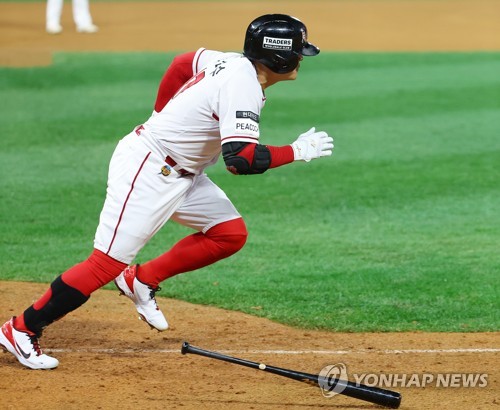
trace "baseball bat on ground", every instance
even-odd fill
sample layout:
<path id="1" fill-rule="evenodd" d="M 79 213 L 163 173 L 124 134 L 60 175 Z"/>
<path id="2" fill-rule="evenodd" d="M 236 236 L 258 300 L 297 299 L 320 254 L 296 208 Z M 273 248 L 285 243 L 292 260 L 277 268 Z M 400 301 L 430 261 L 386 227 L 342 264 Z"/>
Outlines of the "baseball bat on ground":
<path id="1" fill-rule="evenodd" d="M 354 398 L 391 408 L 398 408 L 401 402 L 401 397 L 400 393 L 375 387 L 372 387 L 360 384 L 356 384 L 346 380 L 326 378 L 322 376 L 276 367 L 229 356 L 219 353 L 192 346 L 186 341 L 182 343 L 181 354 L 191 353 L 248 367 L 264 371 L 286 377 L 303 382 L 316 384 L 318 386 L 336 386 L 336 391 L 341 394 Z"/>

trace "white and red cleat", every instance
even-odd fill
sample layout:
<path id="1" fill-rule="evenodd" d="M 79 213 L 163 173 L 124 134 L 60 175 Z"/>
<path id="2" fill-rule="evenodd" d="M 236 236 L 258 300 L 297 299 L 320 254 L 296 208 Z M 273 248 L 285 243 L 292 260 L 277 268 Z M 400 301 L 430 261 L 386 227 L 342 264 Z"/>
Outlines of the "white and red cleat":
<path id="1" fill-rule="evenodd" d="M 57 367 L 60 362 L 56 359 L 44 354 L 41 349 L 36 335 L 31 335 L 26 332 L 16 330 L 13 324 L 14 318 L 12 318 L 1 327 L 0 336 L 0 345 L 6 350 L 14 355 L 20 363 L 29 368 L 34 369 L 53 369 Z"/>
<path id="2" fill-rule="evenodd" d="M 140 316 L 140 319 L 146 322 L 153 328 L 162 331 L 168 329 L 168 322 L 158 306 L 155 297 L 155 293 L 161 288 L 153 288 L 141 282 L 136 278 L 137 269 L 137 265 L 126 267 L 126 269 L 113 281 L 122 294 L 128 297 L 133 301 Z"/>

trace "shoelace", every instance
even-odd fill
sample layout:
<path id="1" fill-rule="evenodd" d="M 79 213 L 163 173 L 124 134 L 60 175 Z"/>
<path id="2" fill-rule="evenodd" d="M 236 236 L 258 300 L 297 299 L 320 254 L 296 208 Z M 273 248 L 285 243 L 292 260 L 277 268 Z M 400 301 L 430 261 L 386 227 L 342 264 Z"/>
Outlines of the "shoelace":
<path id="1" fill-rule="evenodd" d="M 32 335 L 34 336 L 29 336 L 31 342 L 35 351 L 36 351 L 36 355 L 39 356 L 43 354 L 41 349 L 39 343 L 38 339 L 36 335 Z"/>
<path id="2" fill-rule="evenodd" d="M 159 287 L 155 288 L 149 287 L 150 291 L 150 299 L 154 301 L 156 308 L 156 310 L 159 310 L 159 308 L 157 304 L 155 296 L 156 292 L 161 290 L 161 288 Z"/>

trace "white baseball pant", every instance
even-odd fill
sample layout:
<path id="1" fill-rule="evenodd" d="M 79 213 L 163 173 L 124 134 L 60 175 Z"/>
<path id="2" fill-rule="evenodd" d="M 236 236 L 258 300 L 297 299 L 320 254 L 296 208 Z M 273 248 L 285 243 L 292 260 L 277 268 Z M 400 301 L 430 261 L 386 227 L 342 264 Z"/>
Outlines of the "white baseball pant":
<path id="1" fill-rule="evenodd" d="M 132 132 L 123 138 L 118 144 L 111 159 L 109 167 L 107 192 L 94 242 L 94 247 L 119 261 L 130 264 L 141 249 L 169 219 L 201 232 L 205 232 L 215 225 L 241 216 L 224 192 L 204 174 L 198 175 L 183 176 L 170 167 L 170 175 L 164 175 L 161 171 L 166 165 L 164 158 L 153 152 L 144 144 L 136 133 Z"/>

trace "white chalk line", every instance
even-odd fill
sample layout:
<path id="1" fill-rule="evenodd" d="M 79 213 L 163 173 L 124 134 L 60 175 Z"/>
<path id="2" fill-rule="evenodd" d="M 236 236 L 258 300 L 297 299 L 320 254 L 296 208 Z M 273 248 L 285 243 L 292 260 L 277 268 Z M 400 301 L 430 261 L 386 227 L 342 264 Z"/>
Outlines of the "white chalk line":
<path id="1" fill-rule="evenodd" d="M 251 354 L 274 355 L 304 355 L 308 354 L 315 355 L 345 355 L 368 354 L 382 354 L 393 355 L 416 354 L 456 354 L 461 353 L 472 354 L 495 353 L 500 353 L 500 348 L 455 348 L 451 349 L 408 349 L 398 350 L 384 349 L 341 350 L 217 350 L 217 352 L 224 354 Z M 106 354 L 118 355 L 123 354 L 139 354 L 143 353 L 150 354 L 179 354 L 181 349 L 117 349 L 95 348 L 57 349 L 49 349 L 44 349 L 44 351 L 52 353 L 83 353 Z"/>

